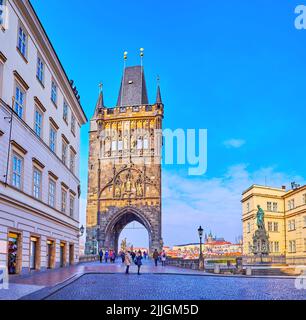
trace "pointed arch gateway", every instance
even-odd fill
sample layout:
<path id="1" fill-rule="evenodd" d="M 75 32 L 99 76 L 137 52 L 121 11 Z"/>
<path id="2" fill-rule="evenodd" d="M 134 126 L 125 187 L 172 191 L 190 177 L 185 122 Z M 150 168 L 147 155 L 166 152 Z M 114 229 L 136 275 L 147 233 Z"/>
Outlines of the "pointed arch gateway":
<path id="1" fill-rule="evenodd" d="M 158 234 L 158 230 L 154 230 L 154 225 L 151 224 L 150 219 L 146 217 L 146 213 L 144 213 L 138 208 L 130 207 L 126 207 L 116 212 L 111 218 L 108 222 L 105 227 L 105 234 L 104 236 L 105 240 L 104 247 L 114 249 L 117 253 L 120 249 L 119 246 L 120 246 L 119 242 L 119 237 L 124 228 L 129 224 L 134 221 L 140 223 L 147 230 L 149 237 L 149 250 L 152 251 L 153 249 L 153 243 L 157 243 L 159 239 L 155 239 L 157 234 Z"/>

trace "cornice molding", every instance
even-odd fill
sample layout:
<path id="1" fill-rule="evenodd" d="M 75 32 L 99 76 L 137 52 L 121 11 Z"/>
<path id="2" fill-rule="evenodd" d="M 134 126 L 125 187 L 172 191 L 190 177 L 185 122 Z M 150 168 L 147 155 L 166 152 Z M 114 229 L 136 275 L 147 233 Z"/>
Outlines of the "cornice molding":
<path id="1" fill-rule="evenodd" d="M 22 154 L 26 155 L 26 154 L 29 152 L 25 149 L 19 144 L 14 140 L 12 140 L 11 143 L 12 146 L 19 150 Z"/>
<path id="2" fill-rule="evenodd" d="M 26 82 L 21 76 L 16 69 L 15 71 L 14 69 L 13 73 L 16 80 L 21 84 L 25 91 L 26 91 L 30 88 L 29 86 Z"/>

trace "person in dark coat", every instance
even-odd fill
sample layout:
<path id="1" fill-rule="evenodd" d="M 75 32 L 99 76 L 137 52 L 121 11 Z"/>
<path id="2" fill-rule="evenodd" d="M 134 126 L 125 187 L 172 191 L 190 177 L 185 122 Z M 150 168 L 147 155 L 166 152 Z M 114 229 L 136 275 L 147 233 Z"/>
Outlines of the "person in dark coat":
<path id="1" fill-rule="evenodd" d="M 105 257 L 104 255 L 105 259 L 105 263 L 107 263 L 108 262 L 109 254 L 107 250 L 105 253 Z"/>
<path id="2" fill-rule="evenodd" d="M 142 264 L 142 259 L 143 259 L 141 251 L 139 251 L 136 256 L 135 259 L 135 264 L 137 265 L 138 269 L 138 275 L 140 275 L 140 271 Z"/>
<path id="3" fill-rule="evenodd" d="M 101 248 L 99 252 L 100 263 L 102 263 L 103 257 L 103 251 Z"/>
<path id="4" fill-rule="evenodd" d="M 153 258 L 155 262 L 155 263 L 156 268 L 158 264 L 159 254 L 157 250 L 156 248 L 153 254 Z"/>

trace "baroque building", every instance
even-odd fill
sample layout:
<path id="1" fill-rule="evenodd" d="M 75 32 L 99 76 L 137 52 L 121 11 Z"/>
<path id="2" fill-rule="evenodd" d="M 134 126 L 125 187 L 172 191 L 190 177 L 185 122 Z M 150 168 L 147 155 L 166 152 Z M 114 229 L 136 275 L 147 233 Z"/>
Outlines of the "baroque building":
<path id="1" fill-rule="evenodd" d="M 291 190 L 287 190 L 286 187 L 278 188 L 269 187 L 257 185 L 253 185 L 243 193 L 242 200 L 243 243 L 243 252 L 245 255 L 252 254 L 253 237 L 257 229 L 256 220 L 257 207 L 258 205 L 265 211 L 265 230 L 267 231 L 269 239 L 269 249 L 270 255 L 285 256 L 287 263 L 298 264 L 306 264 L 306 186 L 299 186 L 295 187 Z"/>
<path id="2" fill-rule="evenodd" d="M 80 98 L 75 87 L 73 87 L 44 29 L 29 0 L 2 0 L 0 4 L 0 267 L 7 267 L 10 274 L 28 273 L 33 270 L 41 270 L 67 266 L 79 261 L 79 201 L 80 191 L 79 168 L 80 144 L 80 127 L 88 121 L 80 104 Z"/>
<path id="3" fill-rule="evenodd" d="M 87 234 L 86 253 L 96 253 L 98 248 L 118 250 L 118 239 L 121 232 L 127 224 L 133 221 L 139 222 L 147 229 L 149 236 L 149 246 L 150 250 L 162 248 L 161 208 L 161 173 L 162 125 L 164 110 L 159 85 L 157 90 L 156 103 L 149 104 L 143 66 L 125 67 L 122 79 L 116 107 L 108 108 L 104 105 L 102 89 L 92 118 L 90 122 L 90 129 L 89 138 L 90 148 L 88 168 L 89 175 L 88 182 L 87 217 Z"/>

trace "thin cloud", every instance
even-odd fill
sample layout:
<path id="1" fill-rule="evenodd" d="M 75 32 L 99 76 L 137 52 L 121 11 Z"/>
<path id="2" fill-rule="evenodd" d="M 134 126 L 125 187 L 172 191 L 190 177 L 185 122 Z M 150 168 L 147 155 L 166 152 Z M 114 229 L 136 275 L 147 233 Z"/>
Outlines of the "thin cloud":
<path id="1" fill-rule="evenodd" d="M 231 139 L 229 140 L 225 140 L 223 144 L 228 148 L 240 148 L 247 143 L 246 142 L 246 141 L 242 139 Z"/>

